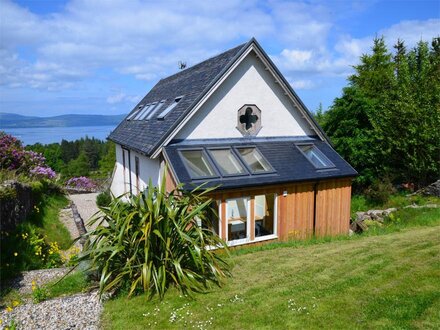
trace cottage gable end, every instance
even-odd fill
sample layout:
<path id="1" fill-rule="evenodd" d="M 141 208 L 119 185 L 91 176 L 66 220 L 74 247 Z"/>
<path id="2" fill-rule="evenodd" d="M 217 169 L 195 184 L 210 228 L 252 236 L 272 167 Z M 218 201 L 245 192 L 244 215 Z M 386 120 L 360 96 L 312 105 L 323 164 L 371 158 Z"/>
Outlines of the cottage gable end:
<path id="1" fill-rule="evenodd" d="M 317 135 L 311 123 L 292 100 L 290 95 L 283 89 L 278 78 L 268 68 L 256 51 L 252 49 L 238 64 L 228 76 L 216 89 L 177 133 L 174 138 L 179 140 L 188 139 L 231 138 L 239 138 L 245 136 L 269 137 L 288 136 L 304 136 Z"/>

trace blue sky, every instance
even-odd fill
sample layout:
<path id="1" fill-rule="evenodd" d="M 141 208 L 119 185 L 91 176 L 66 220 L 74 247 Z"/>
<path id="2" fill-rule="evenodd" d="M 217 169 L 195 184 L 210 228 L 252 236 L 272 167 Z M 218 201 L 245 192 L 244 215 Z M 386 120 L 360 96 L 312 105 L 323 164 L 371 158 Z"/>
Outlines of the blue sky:
<path id="1" fill-rule="evenodd" d="M 49 0 L 24 0 L 20 1 L 0 0 L 0 112 L 11 112 L 25 115 L 46 116 L 73 113 L 119 114 L 129 112 L 136 103 L 160 79 L 177 71 L 177 64 L 180 59 L 191 65 L 255 37 L 274 61 L 310 110 L 315 111 L 320 103 L 326 108 L 338 97 L 360 55 L 369 52 L 375 35 L 384 35 L 390 50 L 399 37 L 411 48 L 421 39 L 428 41 L 440 34 L 440 0 L 430 1 L 335 1 L 292 1 L 224 0 L 206 1 L 74 0 L 69 1 Z"/>

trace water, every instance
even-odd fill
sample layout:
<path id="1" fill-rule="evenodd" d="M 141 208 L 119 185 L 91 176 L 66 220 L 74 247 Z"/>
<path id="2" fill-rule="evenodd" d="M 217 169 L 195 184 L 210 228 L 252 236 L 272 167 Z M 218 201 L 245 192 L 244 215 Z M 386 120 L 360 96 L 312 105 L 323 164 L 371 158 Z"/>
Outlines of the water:
<path id="1" fill-rule="evenodd" d="M 73 141 L 87 136 L 96 138 L 104 141 L 113 129 L 114 130 L 116 126 L 100 126 L 62 127 L 28 128 L 8 128 L 4 129 L 0 127 L 0 129 L 14 136 L 23 142 L 24 145 L 29 145 L 37 143 L 45 144 L 56 143 L 60 143 L 62 139 L 69 141 Z"/>

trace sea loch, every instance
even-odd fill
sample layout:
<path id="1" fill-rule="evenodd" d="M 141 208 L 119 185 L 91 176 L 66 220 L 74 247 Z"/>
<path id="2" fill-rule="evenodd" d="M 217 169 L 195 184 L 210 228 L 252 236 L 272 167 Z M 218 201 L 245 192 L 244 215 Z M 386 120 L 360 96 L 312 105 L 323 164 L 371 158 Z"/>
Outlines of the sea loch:
<path id="1" fill-rule="evenodd" d="M 24 145 L 31 145 L 37 143 L 45 144 L 56 143 L 60 143 L 63 139 L 66 140 L 71 141 L 87 137 L 91 138 L 93 137 L 97 139 L 105 140 L 109 134 L 117 125 L 112 125 L 110 126 L 91 126 L 69 127 L 50 127 L 28 128 L 0 128 L 0 130 L 12 135 L 22 141 Z"/>

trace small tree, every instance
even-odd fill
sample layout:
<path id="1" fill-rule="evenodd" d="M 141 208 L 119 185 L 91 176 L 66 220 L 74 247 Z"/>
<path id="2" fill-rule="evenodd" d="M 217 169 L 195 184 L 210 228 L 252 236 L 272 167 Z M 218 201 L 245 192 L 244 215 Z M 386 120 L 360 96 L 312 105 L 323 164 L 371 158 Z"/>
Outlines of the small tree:
<path id="1" fill-rule="evenodd" d="M 213 231 L 197 226 L 197 220 L 207 220 L 211 200 L 205 195 L 213 189 L 202 190 L 197 188 L 189 193 L 179 187 L 166 194 L 164 178 L 160 187 L 153 187 L 150 179 L 149 189 L 139 195 L 130 197 L 125 201 L 123 196 L 113 199 L 108 207 L 101 207 L 91 222 L 98 223 L 97 228 L 86 234 L 87 240 L 80 260 L 90 260 L 92 269 L 97 270 L 100 276 L 100 293 L 127 288 L 129 297 L 134 293 L 143 292 L 151 298 L 157 294 L 162 298 L 170 286 L 176 286 L 184 295 L 193 292 L 203 292 L 213 284 L 220 286 L 224 278 L 230 275 L 228 263 L 216 252 L 210 248 L 227 246 Z"/>

